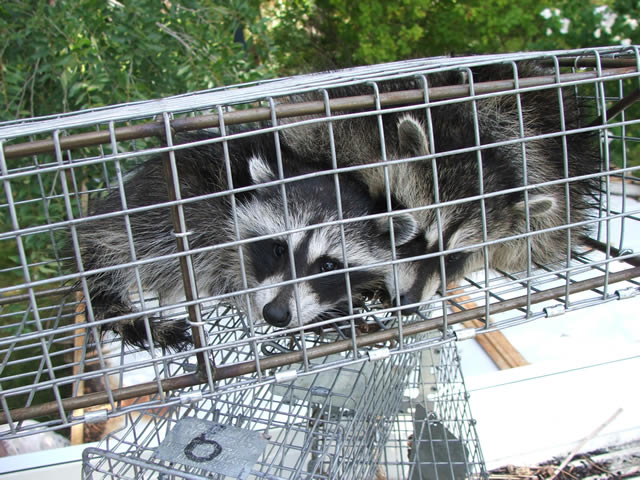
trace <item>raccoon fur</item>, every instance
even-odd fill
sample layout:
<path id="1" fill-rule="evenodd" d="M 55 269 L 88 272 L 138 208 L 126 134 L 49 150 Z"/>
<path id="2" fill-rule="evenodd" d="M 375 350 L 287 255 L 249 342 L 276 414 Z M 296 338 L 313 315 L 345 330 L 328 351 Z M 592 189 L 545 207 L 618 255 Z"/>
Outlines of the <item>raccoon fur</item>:
<path id="1" fill-rule="evenodd" d="M 222 143 L 218 142 L 176 150 L 176 164 L 185 220 L 199 297 L 232 294 L 228 300 L 241 310 L 276 327 L 296 326 L 346 315 L 349 307 L 344 267 L 363 267 L 391 259 L 388 222 L 385 217 L 307 229 L 311 226 L 340 219 L 336 197 L 336 183 L 333 175 L 310 176 L 284 184 L 285 196 L 281 184 L 260 186 L 279 178 L 274 134 L 259 134 L 228 141 L 231 175 L 235 192 L 235 221 L 230 193 L 213 197 L 208 194 L 230 191 Z M 90 219 L 79 227 L 78 232 L 93 317 L 100 320 L 126 316 L 105 324 L 119 335 L 126 344 L 148 349 L 144 315 L 138 315 L 130 297 L 137 289 L 136 270 L 144 292 L 156 292 L 162 304 L 169 304 L 180 298 L 183 286 L 171 213 L 168 206 L 154 206 L 168 201 L 168 189 L 163 170 L 163 157 L 156 157 L 145 162 L 129 175 L 123 185 L 127 209 L 151 207 L 128 215 L 136 260 L 146 262 L 135 266 L 117 267 L 133 261 L 124 214 Z M 354 177 L 340 176 L 342 219 L 352 219 L 380 211 L 368 193 L 366 186 Z M 154 346 L 176 349 L 188 347 L 190 340 L 186 321 L 166 320 L 161 317 L 149 317 Z M 389 268 L 372 266 L 349 272 L 350 290 L 354 301 L 381 286 Z M 312 173 L 313 169 L 283 143 L 280 147 L 284 179 Z M 119 191 L 115 190 L 92 206 L 91 216 L 120 212 L 124 206 Z M 413 239 L 417 231 L 414 219 L 405 213 L 396 219 L 395 242 L 401 245 Z M 181 139 L 185 141 L 206 140 L 214 135 L 202 134 Z M 237 240 L 248 241 L 242 245 L 242 259 L 237 245 L 229 244 Z M 293 279 L 292 262 L 298 282 L 276 285 Z M 305 280 L 309 276 L 323 273 L 327 275 Z M 235 293 L 247 289 L 257 289 L 244 294 Z M 93 274 L 91 270 L 113 267 Z"/>
<path id="2" fill-rule="evenodd" d="M 366 184 L 373 198 L 385 197 L 383 161 L 437 155 L 416 161 L 388 165 L 389 188 L 394 208 L 433 207 L 412 212 L 421 232 L 414 240 L 399 247 L 397 256 L 407 260 L 397 266 L 397 277 L 390 273 L 385 282 L 390 297 L 406 306 L 402 313 L 414 313 L 420 303 L 433 297 L 449 284 L 455 284 L 471 272 L 485 268 L 485 250 L 478 243 L 487 242 L 486 253 L 489 268 L 513 272 L 525 269 L 528 262 L 527 239 L 499 240 L 530 231 L 531 262 L 545 264 L 566 258 L 568 250 L 566 225 L 587 220 L 600 184 L 596 177 L 566 182 L 562 180 L 591 175 L 601 171 L 596 134 L 575 133 L 538 138 L 562 132 L 562 119 L 565 131 L 580 128 L 587 113 L 570 89 L 564 88 L 560 97 L 557 88 L 521 93 L 521 123 L 516 95 L 509 94 L 436 106 L 426 109 L 380 114 L 384 144 L 381 140 L 377 114 L 342 120 L 333 116 L 332 126 L 338 167 L 380 164 L 379 168 L 366 168 L 353 173 Z M 332 161 L 327 123 L 315 123 L 285 130 L 282 135 L 296 153 L 328 169 Z M 513 79 L 512 65 L 491 65 L 472 69 L 473 82 Z M 446 72 L 428 75 L 429 87 L 468 83 L 468 73 Z M 380 92 L 424 88 L 420 79 L 404 79 L 377 83 Z M 517 65 L 519 78 L 554 74 L 551 70 L 531 62 L 523 62 Z M 327 91 L 332 98 L 373 93 L 369 85 L 357 85 Z M 576 225 L 570 228 L 572 248 L 588 235 L 588 226 Z M 308 94 L 303 100 L 320 98 Z"/>

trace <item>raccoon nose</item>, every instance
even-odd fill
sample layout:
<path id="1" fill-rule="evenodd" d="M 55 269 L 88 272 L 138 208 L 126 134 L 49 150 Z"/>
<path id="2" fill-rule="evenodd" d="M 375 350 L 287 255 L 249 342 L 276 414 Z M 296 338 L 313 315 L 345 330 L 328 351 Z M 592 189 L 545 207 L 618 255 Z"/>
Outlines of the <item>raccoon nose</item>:
<path id="1" fill-rule="evenodd" d="M 419 311 L 419 306 L 412 306 L 414 307 L 404 308 L 400 310 L 401 315 L 405 315 L 406 316 L 414 314 Z M 407 295 L 400 295 L 400 306 L 408 305 L 415 302 L 409 299 Z M 397 306 L 397 300 L 394 298 L 393 302 L 394 306 Z"/>
<path id="2" fill-rule="evenodd" d="M 287 306 L 281 305 L 275 302 L 270 302 L 264 306 L 263 311 L 263 316 L 266 322 L 273 326 L 282 328 L 287 326 L 290 322 L 291 318 L 291 314 Z"/>

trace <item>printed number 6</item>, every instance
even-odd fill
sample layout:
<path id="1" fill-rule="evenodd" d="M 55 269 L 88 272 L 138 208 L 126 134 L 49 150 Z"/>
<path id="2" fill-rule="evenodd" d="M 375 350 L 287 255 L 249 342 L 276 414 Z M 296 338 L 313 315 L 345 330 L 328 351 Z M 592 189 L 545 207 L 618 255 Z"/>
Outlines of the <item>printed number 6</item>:
<path id="1" fill-rule="evenodd" d="M 184 453 L 187 458 L 192 461 L 201 463 L 202 462 L 210 461 L 219 455 L 222 451 L 222 447 L 215 441 L 206 439 L 205 432 L 196 437 L 184 448 Z M 207 456 L 196 455 L 194 452 L 196 448 L 203 445 L 210 445 L 211 451 Z"/>

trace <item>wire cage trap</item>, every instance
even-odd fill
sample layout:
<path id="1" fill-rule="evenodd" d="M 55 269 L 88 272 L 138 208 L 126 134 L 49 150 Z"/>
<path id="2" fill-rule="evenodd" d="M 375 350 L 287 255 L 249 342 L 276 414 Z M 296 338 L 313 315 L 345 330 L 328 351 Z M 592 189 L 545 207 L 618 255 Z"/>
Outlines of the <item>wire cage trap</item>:
<path id="1" fill-rule="evenodd" d="M 128 414 L 120 430 L 111 434 L 96 448 L 85 449 L 83 478 L 99 479 L 154 478 L 161 475 L 165 478 L 341 478 L 403 479 L 408 478 L 485 478 L 484 465 L 459 366 L 455 342 L 446 342 L 436 348 L 402 354 L 302 377 L 291 383 L 268 385 L 198 401 L 185 392 L 181 394 L 192 403 Z M 238 433 L 250 436 L 241 443 L 232 442 L 224 436 Z M 211 443 L 188 449 L 202 432 L 206 432 L 204 438 Z M 324 366 L 334 360 L 326 356 L 319 363 Z"/>
<path id="2" fill-rule="evenodd" d="M 167 427 L 195 399 L 196 418 L 205 403 L 229 402 L 227 415 L 237 424 L 264 430 L 259 394 L 276 395 L 273 385 L 340 372 L 366 376 L 361 370 L 371 359 L 390 363 L 393 396 L 387 386 L 367 392 L 379 413 L 356 427 L 379 431 L 379 436 L 345 436 L 342 425 L 347 408 L 340 404 L 337 424 L 330 414 L 297 410 L 296 416 L 334 433 L 333 441 L 365 442 L 367 458 L 351 469 L 370 476 L 384 466 L 384 440 L 402 430 L 439 431 L 456 439 L 474 437 L 449 423 L 464 417 L 433 417 L 424 401 L 422 420 L 397 420 L 402 396 L 421 349 L 590 306 L 639 294 L 639 256 L 629 248 L 629 232 L 638 226 L 638 51 L 633 46 L 574 51 L 413 60 L 264 82 L 49 117 L 0 124 L 1 221 L 0 247 L 5 253 L 0 286 L 0 422 L 8 425 L 0 436 L 7 439 L 47 431 L 80 431 L 85 438 L 92 426 L 132 419 L 137 411 Z M 308 459 L 275 476 L 296 471 L 321 476 L 332 470 L 318 444 L 308 448 Z M 476 443 L 458 448 L 457 467 L 464 463 L 468 476 L 483 471 Z M 396 460 L 394 466 L 411 476 L 411 462 Z M 245 396 L 246 420 L 233 402 Z M 427 454 L 417 446 L 412 462 Z M 353 406 L 355 419 L 366 414 Z"/>

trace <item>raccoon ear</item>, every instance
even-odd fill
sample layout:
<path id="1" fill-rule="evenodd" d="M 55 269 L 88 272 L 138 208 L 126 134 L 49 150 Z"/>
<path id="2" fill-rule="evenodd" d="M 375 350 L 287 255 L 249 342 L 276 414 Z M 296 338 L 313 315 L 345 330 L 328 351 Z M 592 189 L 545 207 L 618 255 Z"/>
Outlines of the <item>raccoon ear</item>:
<path id="1" fill-rule="evenodd" d="M 392 215 L 394 236 L 396 246 L 400 246 L 405 244 L 417 237 L 419 233 L 419 228 L 416 220 L 410 213 L 403 213 L 402 214 Z M 381 218 L 377 220 L 381 234 L 388 236 L 390 232 L 388 218 Z"/>
<path id="2" fill-rule="evenodd" d="M 256 155 L 252 157 L 249 161 L 249 171 L 251 179 L 253 184 L 257 184 L 269 182 L 275 180 L 276 176 L 267 163 L 262 157 Z"/>
<path id="3" fill-rule="evenodd" d="M 553 197 L 546 195 L 531 195 L 528 200 L 529 214 L 530 218 L 535 218 L 547 214 L 556 207 L 556 202 Z M 525 216 L 526 206 L 524 200 L 515 203 L 514 208 L 516 212 L 523 217 Z"/>
<path id="4" fill-rule="evenodd" d="M 427 136 L 421 123 L 411 116 L 404 116 L 398 123 L 398 134 L 399 152 L 402 158 L 421 156 L 429 154 L 429 148 Z"/>

